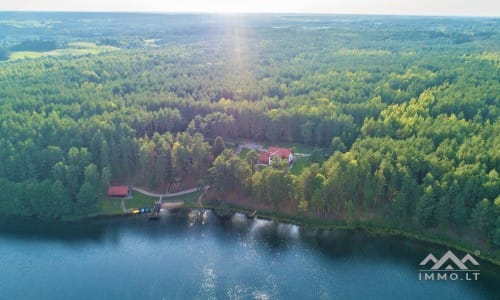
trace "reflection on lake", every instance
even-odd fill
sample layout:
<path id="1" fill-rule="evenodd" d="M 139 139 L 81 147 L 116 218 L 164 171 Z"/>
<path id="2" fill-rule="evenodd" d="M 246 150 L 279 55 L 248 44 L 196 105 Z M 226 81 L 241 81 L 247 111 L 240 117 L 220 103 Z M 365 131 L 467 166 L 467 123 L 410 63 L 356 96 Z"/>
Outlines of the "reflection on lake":
<path id="1" fill-rule="evenodd" d="M 151 222 L 144 216 L 91 220 L 75 224 L 47 223 L 33 220 L 3 219 L 0 224 L 0 299 L 312 299 L 385 299 L 389 298 L 420 299 L 493 299 L 500 294 L 498 285 L 500 273 L 498 268 L 481 261 L 479 281 L 418 281 L 419 262 L 430 252 L 440 256 L 448 249 L 395 237 L 376 237 L 362 232 L 304 229 L 294 225 L 277 223 L 265 220 L 249 220 L 244 215 L 236 214 L 227 221 L 219 221 L 210 211 L 196 211 L 179 214 L 164 213 L 159 221 Z M 461 257 L 463 253 L 455 252 Z"/>

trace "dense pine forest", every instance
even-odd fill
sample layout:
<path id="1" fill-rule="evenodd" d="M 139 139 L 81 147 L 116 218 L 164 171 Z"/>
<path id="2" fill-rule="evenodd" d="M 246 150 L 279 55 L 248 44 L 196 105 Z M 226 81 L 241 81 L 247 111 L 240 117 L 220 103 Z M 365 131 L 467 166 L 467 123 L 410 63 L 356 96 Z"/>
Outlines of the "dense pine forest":
<path id="1" fill-rule="evenodd" d="M 349 224 L 376 221 L 398 228 L 445 232 L 459 241 L 464 236 L 498 250 L 500 246 L 500 19 L 488 18 L 445 18 L 355 16 L 240 16 L 100 14 L 56 14 L 2 13 L 0 20 L 0 172 L 0 213 L 54 219 L 93 214 L 110 183 L 132 184 L 156 189 L 177 181 L 211 185 L 213 198 L 242 197 L 275 210 L 327 220 L 343 220 Z M 256 166 L 258 155 L 254 150 L 242 155 L 235 151 L 243 141 L 314 148 L 306 166 L 298 172 L 292 172 L 287 164 L 278 162 L 269 167 Z"/>

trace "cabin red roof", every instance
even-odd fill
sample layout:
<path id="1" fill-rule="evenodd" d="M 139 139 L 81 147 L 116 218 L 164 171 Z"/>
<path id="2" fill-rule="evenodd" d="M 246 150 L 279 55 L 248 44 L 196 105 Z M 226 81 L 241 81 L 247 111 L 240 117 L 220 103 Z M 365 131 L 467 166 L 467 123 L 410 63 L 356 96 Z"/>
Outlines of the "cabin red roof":
<path id="1" fill-rule="evenodd" d="M 269 155 L 281 157 L 279 158 L 284 159 L 288 159 L 288 158 L 292 151 L 291 150 L 291 149 L 286 148 L 270 147 L 268 151 Z"/>
<path id="2" fill-rule="evenodd" d="M 291 149 L 285 148 L 274 147 L 270 147 L 267 152 L 263 153 L 259 156 L 259 162 L 263 164 L 268 164 L 269 162 L 269 158 L 272 157 L 278 157 L 281 159 L 288 159 L 291 153 L 292 153 Z"/>
<path id="3" fill-rule="evenodd" d="M 263 164 L 268 164 L 269 162 L 269 153 L 265 152 L 267 153 L 261 153 L 261 155 L 259 157 L 259 162 Z"/>
<path id="4" fill-rule="evenodd" d="M 129 193 L 129 187 L 127 186 L 109 186 L 108 189 L 108 196 L 113 197 L 124 197 L 128 195 Z"/>

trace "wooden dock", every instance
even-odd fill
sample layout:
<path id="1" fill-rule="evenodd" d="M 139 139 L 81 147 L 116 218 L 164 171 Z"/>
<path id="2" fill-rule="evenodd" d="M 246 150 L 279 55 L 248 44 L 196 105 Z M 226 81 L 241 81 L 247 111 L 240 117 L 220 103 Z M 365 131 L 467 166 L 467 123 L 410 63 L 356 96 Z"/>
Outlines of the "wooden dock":
<path id="1" fill-rule="evenodd" d="M 159 219 L 161 206 L 161 202 L 160 201 L 155 203 L 153 208 L 151 212 L 148 215 L 149 220 L 154 220 Z"/>
<path id="2" fill-rule="evenodd" d="M 257 212 L 255 209 L 251 214 L 247 214 L 247 218 L 252 219 L 254 219 L 256 217 L 257 213 Z"/>

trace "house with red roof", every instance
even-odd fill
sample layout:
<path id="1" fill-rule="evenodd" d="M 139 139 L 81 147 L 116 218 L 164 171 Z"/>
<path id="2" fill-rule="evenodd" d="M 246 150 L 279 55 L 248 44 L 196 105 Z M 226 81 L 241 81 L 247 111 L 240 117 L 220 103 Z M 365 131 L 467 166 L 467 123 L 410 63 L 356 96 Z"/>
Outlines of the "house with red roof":
<path id="1" fill-rule="evenodd" d="M 292 150 L 288 148 L 270 147 L 267 152 L 261 154 L 259 158 L 259 163 L 267 165 L 271 165 L 273 159 L 279 158 L 280 159 L 289 161 L 288 162 L 288 163 L 292 162 L 293 158 Z"/>
<path id="2" fill-rule="evenodd" d="M 109 186 L 108 189 L 108 197 L 119 197 L 123 198 L 131 195 L 131 188 L 128 186 Z"/>

